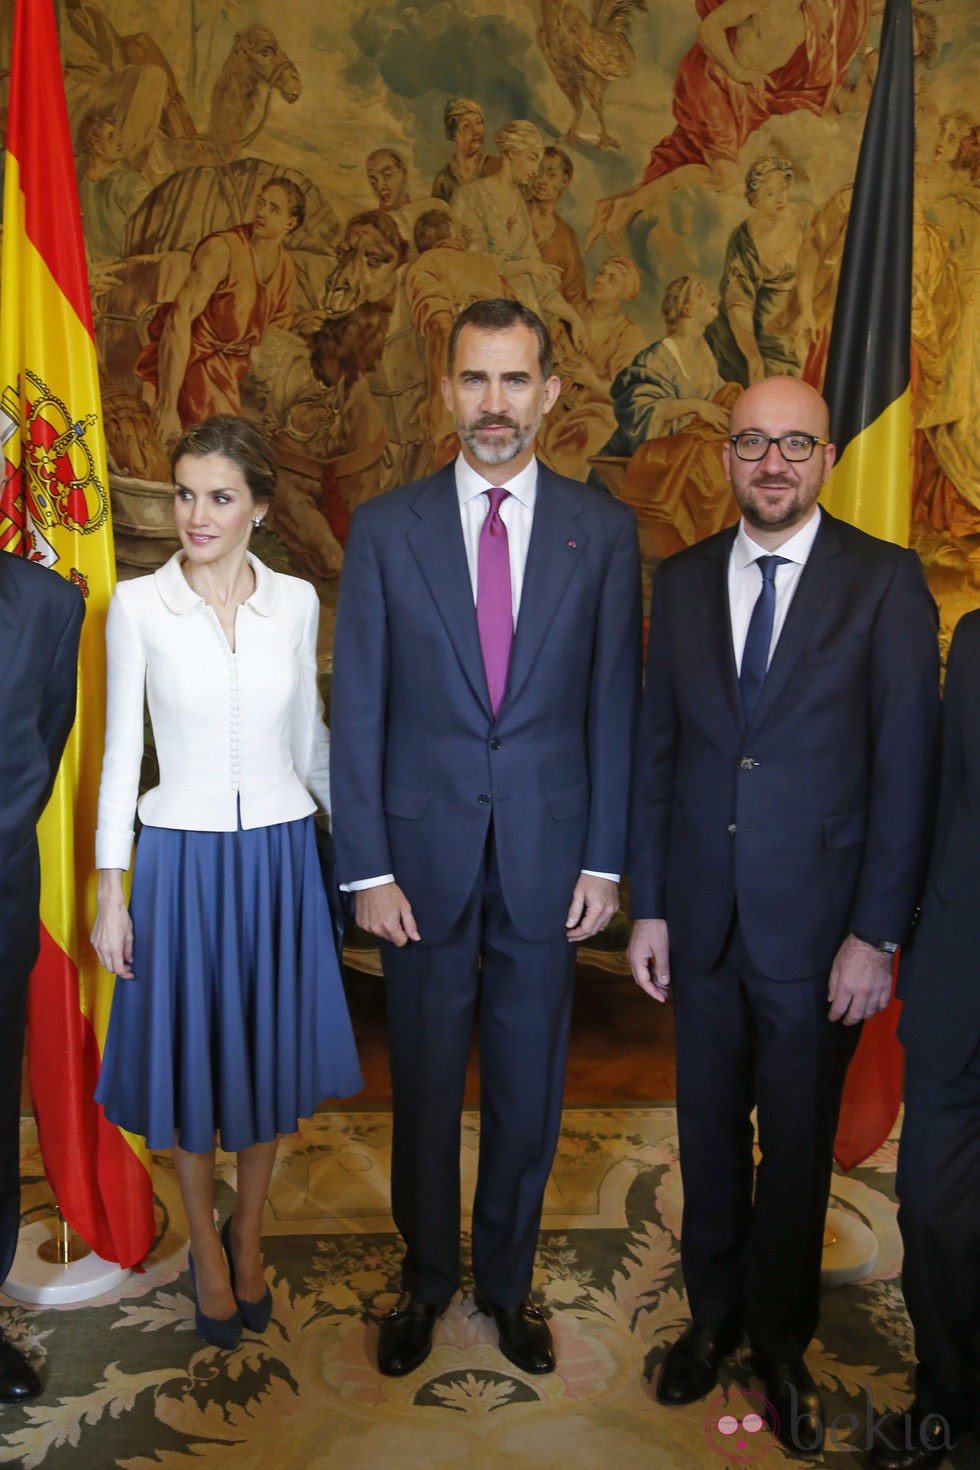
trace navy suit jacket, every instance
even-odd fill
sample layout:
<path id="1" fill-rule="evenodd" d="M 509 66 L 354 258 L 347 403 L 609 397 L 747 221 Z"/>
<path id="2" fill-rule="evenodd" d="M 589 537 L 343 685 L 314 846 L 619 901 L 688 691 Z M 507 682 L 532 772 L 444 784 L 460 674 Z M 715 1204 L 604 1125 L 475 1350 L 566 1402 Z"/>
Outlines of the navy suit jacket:
<path id="1" fill-rule="evenodd" d="M 943 706 L 943 742 L 940 796 L 935 838 L 921 917 L 910 949 L 901 959 L 898 990 L 904 1002 L 898 1034 L 909 1055 L 940 1076 L 953 1079 L 970 1063 L 980 1044 L 980 796 L 980 611 L 964 615 L 955 631 L 949 654 Z"/>
<path id="2" fill-rule="evenodd" d="M 79 591 L 59 575 L 12 554 L 0 553 L 0 708 L 3 725 L 3 792 L 0 801 L 0 971 L 6 983 L 23 986 L 38 954 L 39 872 L 35 828 L 51 791 L 75 711 L 78 645 L 85 604 Z M 18 1040 L 15 1066 L 21 1064 Z"/>
<path id="3" fill-rule="evenodd" d="M 80 592 L 56 573 L 9 553 L 0 552 L 0 717 L 3 729 L 3 786 L 0 798 L 0 1283 L 5 1279 L 16 1249 L 19 1220 L 18 1124 L 25 1015 L 29 976 L 39 950 L 39 869 L 36 825 L 49 796 L 74 715 L 76 695 L 78 643 L 85 606 Z"/>
<path id="4" fill-rule="evenodd" d="M 735 909 L 754 963 L 773 980 L 824 975 L 849 930 L 869 939 L 903 939 L 919 893 L 931 808 L 938 701 L 937 615 L 916 556 L 822 513 L 821 524 L 785 621 L 757 707 L 746 727 L 741 708 L 731 632 L 727 580 L 734 527 L 666 560 L 655 574 L 646 685 L 637 750 L 630 863 L 631 907 L 636 918 L 667 918 L 672 948 L 699 968 L 708 969 L 721 957 Z"/>
<path id="5" fill-rule="evenodd" d="M 452 467 L 366 502 L 354 515 L 345 554 L 334 645 L 331 778 L 338 879 L 344 883 L 392 872 L 412 904 L 423 942 L 444 940 L 474 888 L 492 816 L 497 860 L 507 909 L 521 937 L 538 942 L 559 937 L 579 870 L 619 873 L 625 866 L 629 778 L 639 679 L 639 580 L 634 513 L 604 492 L 559 476 L 539 464 L 537 495 L 507 689 L 496 718 L 491 714 Z"/>

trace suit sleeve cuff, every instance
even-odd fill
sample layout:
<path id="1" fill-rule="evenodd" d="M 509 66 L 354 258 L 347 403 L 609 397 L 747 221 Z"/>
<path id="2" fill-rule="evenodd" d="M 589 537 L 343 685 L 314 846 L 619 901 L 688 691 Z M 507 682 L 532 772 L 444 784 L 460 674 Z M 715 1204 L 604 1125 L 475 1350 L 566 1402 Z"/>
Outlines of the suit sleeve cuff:
<path id="1" fill-rule="evenodd" d="M 379 876 L 340 884 L 339 887 L 342 892 L 357 892 L 381 886 L 395 881 L 393 873 Z"/>

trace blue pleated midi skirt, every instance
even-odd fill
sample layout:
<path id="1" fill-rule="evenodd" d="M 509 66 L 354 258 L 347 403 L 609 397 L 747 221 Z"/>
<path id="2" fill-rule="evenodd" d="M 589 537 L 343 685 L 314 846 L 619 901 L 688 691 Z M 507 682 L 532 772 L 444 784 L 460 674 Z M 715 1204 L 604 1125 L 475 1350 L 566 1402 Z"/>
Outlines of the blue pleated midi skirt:
<path id="1" fill-rule="evenodd" d="M 312 816 L 288 823 L 231 832 L 202 832 L 143 827 L 137 846 L 130 908 L 134 932 L 133 980 L 117 978 L 96 1097 L 111 1122 L 145 1138 L 152 1149 L 170 1148 L 176 1140 L 186 1151 L 207 1153 L 216 1145 L 234 1152 L 291 1132 L 327 1097 L 348 1097 L 363 1086 L 336 954 L 332 925 L 318 859 Z"/>

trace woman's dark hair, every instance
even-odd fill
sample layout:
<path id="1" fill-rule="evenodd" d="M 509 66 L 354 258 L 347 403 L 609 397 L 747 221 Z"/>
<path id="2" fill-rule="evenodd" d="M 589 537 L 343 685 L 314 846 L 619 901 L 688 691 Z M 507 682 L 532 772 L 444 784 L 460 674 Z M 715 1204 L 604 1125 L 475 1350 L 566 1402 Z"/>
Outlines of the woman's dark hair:
<path id="1" fill-rule="evenodd" d="M 176 465 L 185 456 L 201 458 L 214 454 L 222 455 L 239 469 L 255 502 L 268 501 L 274 496 L 277 477 L 277 465 L 273 450 L 263 434 L 249 422 L 234 415 L 215 415 L 188 429 L 174 446 L 170 454 L 171 473 L 176 477 Z"/>
<path id="2" fill-rule="evenodd" d="M 462 310 L 453 323 L 448 343 L 447 358 L 449 375 L 453 372 L 456 348 L 460 334 L 465 326 L 472 325 L 482 331 L 505 331 L 521 324 L 533 331 L 537 339 L 539 367 L 543 380 L 552 376 L 552 346 L 547 327 L 536 313 L 521 302 L 503 298 L 477 300 Z"/>

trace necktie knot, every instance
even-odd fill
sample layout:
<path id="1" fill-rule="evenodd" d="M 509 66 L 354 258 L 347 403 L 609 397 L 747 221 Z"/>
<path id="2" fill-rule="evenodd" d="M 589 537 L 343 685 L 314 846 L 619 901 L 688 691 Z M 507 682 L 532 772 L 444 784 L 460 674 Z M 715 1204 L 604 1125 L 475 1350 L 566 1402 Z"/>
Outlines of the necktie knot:
<path id="1" fill-rule="evenodd" d="M 491 487 L 487 491 L 489 502 L 489 510 L 487 520 L 490 534 L 497 534 L 504 527 L 499 515 L 500 508 L 504 500 L 511 494 L 507 489 L 499 487 Z"/>
<path id="2" fill-rule="evenodd" d="M 756 563 L 761 573 L 764 583 L 774 584 L 775 573 L 779 566 L 787 563 L 788 559 L 777 555 L 767 555 L 758 559 Z"/>

